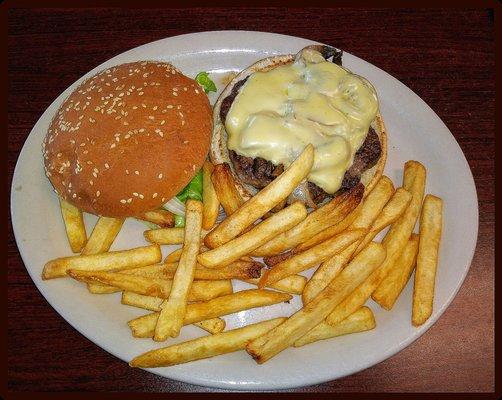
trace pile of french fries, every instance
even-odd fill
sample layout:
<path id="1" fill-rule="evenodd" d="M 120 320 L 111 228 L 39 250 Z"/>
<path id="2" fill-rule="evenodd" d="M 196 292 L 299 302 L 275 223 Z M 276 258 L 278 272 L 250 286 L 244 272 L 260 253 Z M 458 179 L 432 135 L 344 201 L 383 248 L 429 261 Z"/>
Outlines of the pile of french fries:
<path id="1" fill-rule="evenodd" d="M 391 310 L 415 270 L 411 323 L 415 326 L 425 323 L 432 314 L 435 280 L 442 223 L 442 200 L 432 195 L 425 195 L 426 169 L 418 161 L 408 161 L 404 166 L 402 187 L 395 189 L 391 180 L 383 175 L 370 193 L 365 193 L 361 184 L 310 212 L 298 201 L 284 207 L 285 201 L 298 184 L 308 176 L 314 161 L 313 147 L 309 144 L 300 156 L 277 178 L 248 201 L 243 200 L 236 188 L 228 165 L 206 163 L 203 168 L 203 202 L 188 200 L 186 204 L 186 223 L 184 228 L 173 228 L 173 216 L 165 210 L 152 211 L 139 217 L 160 226 L 143 234 L 149 245 L 120 251 L 108 251 L 125 221 L 101 216 L 87 239 L 81 211 L 61 200 L 61 209 L 71 250 L 79 255 L 51 260 L 44 266 L 43 279 L 69 277 L 85 283 L 91 293 L 122 292 L 122 304 L 149 310 L 148 314 L 127 322 L 133 336 L 161 341 L 178 336 L 183 326 L 193 324 L 207 331 L 210 335 L 141 354 L 129 362 L 132 367 L 154 367 L 169 366 L 245 349 L 260 365 L 288 347 L 302 346 L 316 341 L 374 329 L 376 324 L 373 312 L 365 305 L 370 298 L 386 310 Z M 293 314 L 226 331 L 223 316 L 257 307 L 263 307 L 291 300 L 294 295 L 300 295 L 304 306 Z M 232 279 L 254 284 L 258 288 L 233 292 Z M 161 245 L 182 244 L 162 261 Z M 373 239 L 385 228 L 389 228 L 380 244 Z M 217 223 L 220 207 L 224 209 L 227 218 Z M 309 280 L 301 274 L 313 267 L 314 271 Z M 416 221 L 420 220 L 418 234 L 414 233 Z"/>

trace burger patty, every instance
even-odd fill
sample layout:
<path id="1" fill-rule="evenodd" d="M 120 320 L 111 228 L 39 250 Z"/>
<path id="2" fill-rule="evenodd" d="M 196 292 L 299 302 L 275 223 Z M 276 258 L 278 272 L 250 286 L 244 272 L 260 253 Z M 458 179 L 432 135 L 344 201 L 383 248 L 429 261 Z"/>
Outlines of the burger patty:
<path id="1" fill-rule="evenodd" d="M 243 183 L 248 184 L 260 189 L 266 186 L 283 172 L 284 168 L 282 164 L 276 166 L 271 162 L 259 157 L 253 158 L 240 155 L 230 149 L 229 153 L 230 159 L 239 178 Z M 381 155 L 381 146 L 379 138 L 376 132 L 370 127 L 364 142 L 355 154 L 353 162 L 349 169 L 345 173 L 341 187 L 337 193 L 352 189 L 359 183 L 363 172 L 373 167 L 378 161 Z M 309 191 L 314 203 L 319 204 L 325 199 L 332 196 L 312 182 L 308 182 Z"/>
<path id="2" fill-rule="evenodd" d="M 246 157 L 238 154 L 230 149 L 229 153 L 230 159 L 239 178 L 243 183 L 251 185 L 258 189 L 265 187 L 279 175 L 284 171 L 283 165 L 276 166 L 271 162 L 259 157 L 255 158 Z M 364 142 L 355 154 L 353 162 L 350 168 L 346 171 L 340 188 L 337 193 L 352 189 L 359 183 L 363 172 L 376 165 L 381 155 L 382 150 L 380 141 L 376 132 L 370 127 Z M 220 120 L 224 123 L 232 104 L 240 89 L 248 79 L 248 76 L 235 84 L 231 92 L 222 102 L 220 108 Z M 308 182 L 308 187 L 311 197 L 315 204 L 319 204 L 324 200 L 332 196 L 312 182 Z M 332 57 L 332 62 L 342 66 L 342 52 L 326 46 L 322 53 L 326 59 Z"/>

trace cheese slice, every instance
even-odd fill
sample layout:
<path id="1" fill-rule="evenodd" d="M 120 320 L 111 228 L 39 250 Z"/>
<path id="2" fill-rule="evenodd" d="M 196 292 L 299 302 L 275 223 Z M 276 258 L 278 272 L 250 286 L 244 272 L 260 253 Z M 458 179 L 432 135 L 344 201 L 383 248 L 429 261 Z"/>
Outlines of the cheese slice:
<path id="1" fill-rule="evenodd" d="M 325 60 L 320 53 L 310 49 L 305 51 L 294 63 L 280 66 L 266 72 L 255 72 L 248 79 L 234 100 L 225 121 L 225 127 L 228 134 L 228 148 L 242 155 L 253 158 L 260 157 L 270 161 L 275 165 L 283 164 L 287 168 L 309 143 L 313 144 L 315 151 L 314 165 L 307 179 L 316 184 L 328 193 L 333 194 L 340 188 L 345 172 L 352 164 L 355 153 L 363 143 L 370 125 L 378 111 L 378 99 L 374 88 L 366 79 L 354 74 L 342 67 Z"/>

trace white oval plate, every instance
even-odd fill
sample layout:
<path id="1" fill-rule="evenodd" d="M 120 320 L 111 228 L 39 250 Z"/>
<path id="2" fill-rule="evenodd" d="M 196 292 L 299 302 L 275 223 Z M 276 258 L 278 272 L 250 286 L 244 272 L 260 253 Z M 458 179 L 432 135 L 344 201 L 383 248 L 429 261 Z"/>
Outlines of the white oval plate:
<path id="1" fill-rule="evenodd" d="M 281 389 L 315 384 L 345 376 L 377 364 L 404 348 L 421 335 L 436 321 L 453 299 L 465 278 L 475 249 L 478 225 L 478 206 L 473 177 L 462 151 L 448 129 L 431 108 L 407 87 L 381 69 L 345 52 L 343 65 L 372 81 L 379 95 L 381 111 L 387 127 L 389 139 L 389 156 L 385 172 L 399 186 L 401 181 L 403 163 L 410 159 L 420 160 L 426 167 L 428 174 L 426 191 L 444 198 L 444 227 L 433 312 L 432 317 L 421 327 L 415 328 L 410 324 L 412 289 L 412 279 L 390 313 L 370 301 L 369 305 L 376 315 L 377 327 L 371 331 L 318 342 L 304 347 L 287 349 L 263 365 L 257 365 L 244 351 L 167 368 L 150 369 L 153 373 L 173 379 L 200 385 L 230 389 L 261 390 Z M 120 304 L 120 295 L 91 295 L 82 284 L 69 279 L 42 281 L 40 276 L 44 263 L 48 260 L 70 254 L 56 196 L 44 174 L 42 165 L 41 144 L 50 120 L 63 100 L 81 80 L 101 69 L 124 62 L 149 59 L 170 61 L 192 78 L 201 70 L 210 72 L 220 90 L 224 87 L 223 80 L 229 71 L 237 71 L 266 56 L 296 52 L 313 41 L 277 34 L 242 31 L 219 31 L 191 34 L 168 38 L 138 47 L 117 56 L 97 67 L 72 85 L 55 100 L 36 123 L 24 145 L 15 170 L 11 194 L 11 212 L 16 241 L 25 265 L 36 286 L 54 309 L 76 329 L 99 346 L 124 361 L 150 349 L 165 346 L 148 339 L 133 339 L 125 322 L 145 312 Z M 297 295 L 293 302 L 241 312 L 225 317 L 228 329 L 279 316 L 290 315 L 302 305 Z M 145 225 L 131 218 L 125 224 L 112 249 L 123 249 L 145 244 L 142 234 Z M 173 343 L 193 338 L 205 334 L 198 328 L 189 325 Z M 96 217 L 86 215 L 88 233 L 92 228 Z M 234 283 L 235 291 L 249 286 L 243 283 Z"/>

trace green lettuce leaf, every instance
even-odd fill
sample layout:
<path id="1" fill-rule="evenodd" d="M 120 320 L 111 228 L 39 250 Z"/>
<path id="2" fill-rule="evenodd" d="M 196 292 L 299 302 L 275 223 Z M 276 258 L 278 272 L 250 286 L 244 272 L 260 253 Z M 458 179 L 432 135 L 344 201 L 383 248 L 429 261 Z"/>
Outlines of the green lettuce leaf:
<path id="1" fill-rule="evenodd" d="M 216 92 L 217 90 L 215 83 L 209 78 L 209 74 L 207 72 L 203 71 L 199 72 L 195 78 L 196 81 L 203 87 L 206 94 L 210 92 Z"/>
<path id="2" fill-rule="evenodd" d="M 176 196 L 181 202 L 185 203 L 187 199 L 194 199 L 202 202 L 202 189 L 203 185 L 202 178 L 202 170 L 199 170 L 197 173 L 188 185 Z"/>

